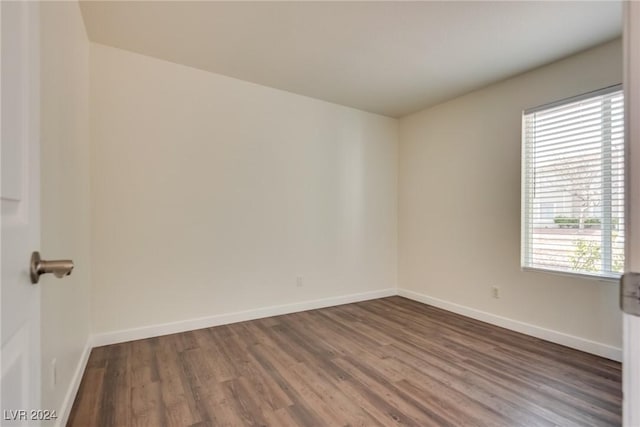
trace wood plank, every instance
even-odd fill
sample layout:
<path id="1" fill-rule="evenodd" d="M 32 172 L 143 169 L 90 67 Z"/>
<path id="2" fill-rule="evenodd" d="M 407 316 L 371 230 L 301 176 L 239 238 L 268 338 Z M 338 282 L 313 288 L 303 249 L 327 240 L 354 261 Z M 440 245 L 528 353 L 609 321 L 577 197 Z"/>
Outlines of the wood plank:
<path id="1" fill-rule="evenodd" d="M 169 426 L 174 427 L 253 426 L 454 426 L 463 425 L 492 426 L 612 426 L 621 424 L 621 364 L 507 330 L 399 297 L 381 299 L 141 340 L 93 349 L 69 418 L 67 426 Z"/>

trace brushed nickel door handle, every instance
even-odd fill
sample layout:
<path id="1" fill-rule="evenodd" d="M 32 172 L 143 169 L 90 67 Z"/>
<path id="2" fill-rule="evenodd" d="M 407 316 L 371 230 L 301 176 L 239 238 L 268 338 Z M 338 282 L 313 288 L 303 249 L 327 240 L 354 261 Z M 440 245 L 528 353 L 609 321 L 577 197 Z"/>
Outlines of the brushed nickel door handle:
<path id="1" fill-rule="evenodd" d="M 30 272 L 30 276 L 32 284 L 37 284 L 41 275 L 44 274 L 53 273 L 57 278 L 61 278 L 65 276 L 70 275 L 74 267 L 74 264 L 72 260 L 51 260 L 49 261 L 41 259 L 39 252 L 35 251 L 31 255 Z"/>

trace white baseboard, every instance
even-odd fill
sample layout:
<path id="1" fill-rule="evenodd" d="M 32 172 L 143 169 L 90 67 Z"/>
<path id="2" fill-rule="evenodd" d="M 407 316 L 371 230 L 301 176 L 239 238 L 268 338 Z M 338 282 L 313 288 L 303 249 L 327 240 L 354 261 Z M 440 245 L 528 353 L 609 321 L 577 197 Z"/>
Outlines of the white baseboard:
<path id="1" fill-rule="evenodd" d="M 605 344 L 589 340 L 579 337 L 515 320 L 479 310 L 412 291 L 403 289 L 398 289 L 398 295 L 406 298 L 449 311 L 494 325 L 559 344 L 616 361 L 620 362 L 622 359 L 622 349 Z"/>
<path id="2" fill-rule="evenodd" d="M 55 427 L 62 427 L 66 426 L 68 419 L 84 373 L 87 365 L 90 353 L 92 349 L 92 337 L 89 336 L 72 377 L 68 388 L 63 400 L 55 425 Z"/>
<path id="3" fill-rule="evenodd" d="M 286 314 L 398 295 L 481 321 L 586 352 L 617 361 L 622 361 L 622 349 L 576 336 L 519 321 L 408 290 L 389 288 L 381 290 L 301 302 L 217 315 L 117 331 L 95 334 L 91 338 L 91 347 L 95 347 L 160 336 L 227 324 Z M 89 357 L 87 350 L 83 356 Z"/>
<path id="4" fill-rule="evenodd" d="M 92 338 L 91 345 L 95 347 L 182 332 L 268 317 L 333 306 L 363 301 L 397 295 L 396 287 L 381 290 L 301 302 L 217 315 L 130 329 L 96 334 Z"/>

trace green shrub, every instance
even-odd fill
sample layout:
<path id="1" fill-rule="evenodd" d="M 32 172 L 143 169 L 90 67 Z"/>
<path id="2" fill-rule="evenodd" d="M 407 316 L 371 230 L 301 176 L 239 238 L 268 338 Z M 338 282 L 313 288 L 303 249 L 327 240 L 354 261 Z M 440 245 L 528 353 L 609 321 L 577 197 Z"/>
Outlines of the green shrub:
<path id="1" fill-rule="evenodd" d="M 580 221 L 577 217 L 555 216 L 553 222 L 562 228 L 578 228 Z M 601 218 L 592 217 L 590 218 L 586 218 L 582 221 L 585 228 L 599 228 L 601 225 Z M 611 224 L 612 222 L 613 229 L 617 229 L 619 222 L 619 218 L 612 218 Z"/>
<path id="2" fill-rule="evenodd" d="M 573 271 L 598 272 L 601 260 L 600 245 L 598 242 L 581 239 L 574 240 L 574 252 L 570 257 Z"/>
<path id="3" fill-rule="evenodd" d="M 584 227 L 587 228 L 599 228 L 601 223 L 600 219 L 598 218 L 586 218 L 584 221 Z"/>
<path id="4" fill-rule="evenodd" d="M 554 218 L 554 223 L 558 225 L 562 228 L 577 228 L 579 224 L 579 219 L 574 217 L 570 217 L 558 216 Z"/>

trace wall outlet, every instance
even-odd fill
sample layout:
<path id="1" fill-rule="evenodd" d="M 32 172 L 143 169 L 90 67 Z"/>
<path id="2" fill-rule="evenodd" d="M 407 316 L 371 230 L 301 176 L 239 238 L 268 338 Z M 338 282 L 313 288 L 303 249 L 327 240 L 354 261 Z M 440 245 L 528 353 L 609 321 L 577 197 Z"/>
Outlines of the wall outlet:
<path id="1" fill-rule="evenodd" d="M 50 363 L 50 385 L 52 389 L 56 387 L 57 383 L 57 362 L 56 358 L 53 358 Z"/>
<path id="2" fill-rule="evenodd" d="M 296 279 L 296 286 L 298 287 L 302 287 L 303 285 L 303 277 L 301 276 L 297 276 Z"/>
<path id="3" fill-rule="evenodd" d="M 493 286 L 492 289 L 492 294 L 493 298 L 498 299 L 500 298 L 500 291 L 499 287 L 495 286 Z"/>

